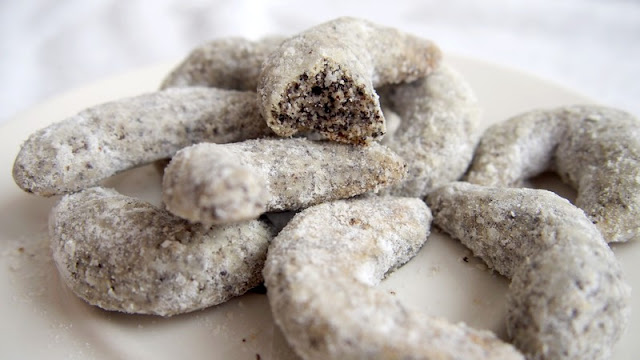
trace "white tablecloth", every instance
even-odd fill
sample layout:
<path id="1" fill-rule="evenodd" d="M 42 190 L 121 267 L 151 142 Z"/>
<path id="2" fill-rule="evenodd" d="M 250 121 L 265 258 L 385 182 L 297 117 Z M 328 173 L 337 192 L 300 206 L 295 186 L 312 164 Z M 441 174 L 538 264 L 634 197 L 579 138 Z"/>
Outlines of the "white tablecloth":
<path id="1" fill-rule="evenodd" d="M 233 1 L 167 0 L 30 0 L 20 1 L 0 1 L 0 122 L 8 120 L 16 113 L 61 92 L 131 69 L 161 62 L 180 60 L 194 46 L 209 39 L 233 35 L 256 39 L 267 34 L 280 33 L 291 34 L 323 21 L 342 15 L 358 16 L 434 39 L 445 51 L 473 57 L 520 69 L 576 90 L 604 104 L 620 107 L 640 116 L 640 2 L 632 0 L 547 0 L 533 1 L 485 0 L 479 1 L 397 0 L 380 2 L 339 0 L 326 2 L 237 0 Z"/>

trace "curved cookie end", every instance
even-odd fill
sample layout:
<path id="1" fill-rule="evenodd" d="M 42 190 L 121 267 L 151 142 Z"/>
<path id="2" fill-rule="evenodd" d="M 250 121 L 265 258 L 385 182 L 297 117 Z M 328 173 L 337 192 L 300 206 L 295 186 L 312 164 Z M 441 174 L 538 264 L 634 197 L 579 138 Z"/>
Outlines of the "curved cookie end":
<path id="1" fill-rule="evenodd" d="M 64 190 L 58 189 L 55 184 L 51 183 L 53 179 L 46 175 L 53 167 L 45 158 L 41 158 L 32 155 L 33 152 L 28 140 L 21 149 L 14 162 L 12 170 L 12 175 L 15 183 L 25 192 L 45 197 L 50 197 L 58 194 L 64 192 Z"/>
<path id="2" fill-rule="evenodd" d="M 200 222 L 207 225 L 231 223 L 258 218 L 263 213 L 267 211 L 266 207 L 270 196 L 264 179 L 254 174 L 247 168 L 233 158 L 225 159 L 223 155 L 213 153 L 198 152 L 204 146 L 194 146 L 178 153 L 167 167 L 163 179 L 163 200 L 168 210 L 178 216 L 193 222 Z M 205 161 L 196 161 L 191 159 L 199 157 L 193 153 L 200 153 L 205 157 Z"/>
<path id="3" fill-rule="evenodd" d="M 34 182 L 34 175 L 30 174 L 26 166 L 17 158 L 13 165 L 12 174 L 15 183 L 25 192 L 30 193 L 39 194 L 38 190 L 35 187 Z"/>

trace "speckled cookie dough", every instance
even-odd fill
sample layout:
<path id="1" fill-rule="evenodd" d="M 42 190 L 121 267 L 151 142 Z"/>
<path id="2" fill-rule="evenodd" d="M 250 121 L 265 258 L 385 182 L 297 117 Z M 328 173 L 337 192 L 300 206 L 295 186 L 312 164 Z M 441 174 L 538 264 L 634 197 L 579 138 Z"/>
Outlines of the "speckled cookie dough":
<path id="1" fill-rule="evenodd" d="M 514 345 L 531 359 L 610 359 L 613 347 L 625 331 L 630 314 L 630 288 L 623 282 L 621 270 L 613 253 L 605 246 L 593 246 L 582 241 L 582 233 L 568 231 L 557 234 L 561 242 L 531 257 L 514 274 L 507 298 L 507 332 L 514 340 Z"/>
<path id="2" fill-rule="evenodd" d="M 576 205 L 584 210 L 591 220 L 599 228 L 607 242 L 622 242 L 640 238 L 640 122 L 630 114 L 616 109 L 590 105 L 583 105 L 533 111 L 519 115 L 489 128 L 483 136 L 467 177 L 468 181 L 484 185 L 507 186 L 519 186 L 524 179 L 534 176 L 546 170 L 553 170 L 568 184 L 577 190 Z"/>
<path id="3" fill-rule="evenodd" d="M 601 234 L 585 216 L 583 211 L 573 205 L 568 201 L 548 191 L 522 188 L 505 188 L 480 186 L 462 182 L 448 184 L 434 190 L 427 196 L 426 200 L 434 215 L 434 223 L 454 238 L 458 239 L 476 255 L 484 260 L 488 266 L 510 279 L 517 267 L 524 262 L 526 258 L 538 253 L 556 243 L 555 230 L 560 227 L 568 227 L 577 229 L 595 244 L 601 241 Z"/>
<path id="4" fill-rule="evenodd" d="M 228 143 L 274 134 L 265 124 L 257 108 L 255 93 L 203 88 L 166 89 L 165 90 L 124 99 L 91 107 L 65 120 L 51 125 L 32 134 L 22 146 L 13 166 L 14 181 L 24 190 L 42 196 L 49 196 L 77 191 L 97 184 L 102 180 L 118 172 L 171 156 L 181 148 L 200 142 Z"/>
<path id="5" fill-rule="evenodd" d="M 282 42 L 285 38 L 277 36 L 271 36 L 255 41 L 239 38 L 225 38 L 213 40 L 196 47 L 163 81 L 161 88 L 179 87 L 202 86 L 237 90 L 256 91 L 258 79 L 262 64 L 269 54 L 273 52 Z"/>
<path id="6" fill-rule="evenodd" d="M 430 41 L 360 19 L 343 17 L 318 25 L 284 41 L 275 52 L 266 59 L 258 84 L 262 114 L 271 128 L 280 136 L 290 136 L 302 130 L 315 130 L 336 141 L 358 144 L 380 139 L 385 134 L 385 122 L 374 87 L 389 84 L 413 81 L 430 73 L 438 64 L 441 56 L 438 48 Z"/>
<path id="7" fill-rule="evenodd" d="M 350 197 L 370 191 L 375 191 L 400 181 L 406 173 L 406 163 L 387 148 L 376 143 L 359 147 L 325 141 L 313 141 L 302 138 L 286 139 L 260 139 L 231 144 L 199 144 L 179 151 L 166 169 L 163 181 L 163 199 L 168 209 L 175 214 L 189 220 L 207 223 L 224 223 L 254 218 L 267 211 L 296 210 L 326 201 Z"/>
<path id="8" fill-rule="evenodd" d="M 459 73 L 444 63 L 426 78 L 410 83 L 386 87 L 380 90 L 382 102 L 401 117 L 401 123 L 392 135 L 382 141 L 408 163 L 408 174 L 403 181 L 389 188 L 387 192 L 398 196 L 423 197 L 434 187 L 459 179 L 467 169 L 480 136 L 479 125 L 481 113 L 478 102 L 471 88 Z"/>
<path id="9" fill-rule="evenodd" d="M 265 282 L 274 319 L 295 351 L 305 359 L 522 359 L 521 355 L 509 345 L 502 342 L 489 332 L 474 330 L 462 324 L 453 324 L 408 309 L 395 298 L 373 287 L 389 272 L 405 263 L 415 255 L 427 239 L 431 218 L 429 210 L 421 200 L 415 198 L 369 197 L 357 200 L 344 200 L 318 205 L 304 210 L 295 216 L 273 241 L 269 249 L 264 272 Z"/>
<path id="10" fill-rule="evenodd" d="M 268 244 L 273 236 L 271 227 L 257 220 L 237 224 L 208 228 L 180 219 L 145 202 L 122 195 L 113 190 L 101 188 L 91 188 L 62 198 L 52 211 L 49 225 L 54 259 L 63 280 L 75 294 L 90 304 L 109 310 L 132 313 L 168 316 L 192 311 L 215 305 L 242 294 L 262 281 L 261 271 L 265 260 Z"/>
<path id="11" fill-rule="evenodd" d="M 514 344 L 530 359 L 606 359 L 626 327 L 630 309 L 630 287 L 624 282 L 620 266 L 598 230 L 581 211 L 566 200 L 546 190 L 488 187 L 466 183 L 451 183 L 435 190 L 427 196 L 427 203 L 433 212 L 434 224 L 467 246 L 490 267 L 512 279 L 508 295 L 508 309 L 507 328 Z"/>

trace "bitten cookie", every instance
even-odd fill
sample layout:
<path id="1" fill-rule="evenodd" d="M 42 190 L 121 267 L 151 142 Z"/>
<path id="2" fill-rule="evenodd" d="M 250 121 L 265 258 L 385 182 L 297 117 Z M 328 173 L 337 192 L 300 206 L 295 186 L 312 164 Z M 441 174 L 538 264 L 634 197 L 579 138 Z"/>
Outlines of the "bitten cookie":
<path id="1" fill-rule="evenodd" d="M 430 73 L 441 59 L 440 51 L 431 41 L 407 34 L 394 29 L 377 25 L 365 20 L 343 17 L 318 25 L 284 41 L 266 60 L 258 84 L 258 90 L 262 114 L 269 126 L 280 136 L 291 136 L 300 131 L 313 130 L 322 134 L 328 139 L 341 142 L 360 144 L 380 139 L 385 134 L 385 125 L 378 98 L 374 88 L 382 85 L 413 81 Z"/>

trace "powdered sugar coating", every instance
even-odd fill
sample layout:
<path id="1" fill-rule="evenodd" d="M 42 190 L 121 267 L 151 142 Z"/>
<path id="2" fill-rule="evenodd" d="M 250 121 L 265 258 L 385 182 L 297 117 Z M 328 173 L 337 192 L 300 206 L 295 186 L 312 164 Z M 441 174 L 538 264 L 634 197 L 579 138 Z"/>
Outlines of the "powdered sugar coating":
<path id="1" fill-rule="evenodd" d="M 301 130 L 316 130 L 332 140 L 358 144 L 380 139 L 385 133 L 384 119 L 374 87 L 381 85 L 412 81 L 429 74 L 440 60 L 440 51 L 432 42 L 363 20 L 354 18 L 342 17 L 316 26 L 284 41 L 264 63 L 258 84 L 262 113 L 269 126 L 280 136 L 291 136 Z"/>
<path id="2" fill-rule="evenodd" d="M 465 183 L 451 183 L 435 190 L 426 198 L 434 216 L 434 224 L 467 246 L 492 268 L 512 279 L 508 295 L 507 329 L 515 345 L 530 359 L 606 359 L 626 327 L 630 310 L 630 288 L 624 280 L 620 266 L 602 236 L 581 210 L 555 194 L 544 190 L 487 187 Z"/>
<path id="3" fill-rule="evenodd" d="M 255 91 L 257 87 L 257 81 L 263 62 L 277 47 L 283 41 L 285 37 L 273 36 L 254 41 L 241 38 L 223 38 L 210 41 L 195 48 L 163 81 L 161 88 L 179 87 L 202 86 L 236 90 Z"/>
<path id="4" fill-rule="evenodd" d="M 519 115 L 489 128 L 483 136 L 467 178 L 471 182 L 485 185 L 518 186 L 525 179 L 547 170 L 554 170 L 568 184 L 577 190 L 576 205 L 585 211 L 602 233 L 607 242 L 620 242 L 640 238 L 640 122 L 630 114 L 619 110 L 599 106 L 583 105 L 533 111 Z"/>
<path id="5" fill-rule="evenodd" d="M 434 190 L 427 196 L 426 200 L 434 215 L 434 223 L 454 238 L 458 239 L 476 255 L 484 260 L 488 266 L 510 279 L 517 267 L 529 257 L 549 247 L 557 242 L 556 234 L 559 227 L 579 229 L 584 236 L 596 245 L 601 241 L 601 234 L 585 216 L 583 211 L 573 205 L 568 201 L 548 191 L 522 188 L 505 188 L 480 186 L 462 182 L 458 182 L 445 185 Z"/>
<path id="6" fill-rule="evenodd" d="M 118 172 L 171 156 L 183 147 L 203 141 L 222 143 L 232 142 L 272 135 L 258 111 L 255 93 L 205 88 L 184 88 L 166 90 L 132 97 L 91 107 L 65 120 L 53 124 L 32 134 L 22 147 L 16 158 L 13 169 L 14 180 L 23 190 L 44 196 L 73 192 L 97 184 L 102 180 Z"/>
<path id="7" fill-rule="evenodd" d="M 531 359 L 610 359 L 613 348 L 626 329 L 630 314 L 630 288 L 624 281 L 620 267 L 613 253 L 602 241 L 600 247 L 584 241 L 584 234 L 567 230 L 558 234 L 561 241 L 549 248 L 530 257 L 514 274 L 507 298 L 507 330 L 515 345 Z"/>
<path id="8" fill-rule="evenodd" d="M 491 332 L 474 330 L 462 324 L 451 324 L 442 319 L 432 318 L 408 309 L 395 298 L 373 287 L 390 271 L 412 258 L 427 239 L 431 217 L 429 210 L 421 200 L 414 198 L 370 197 L 357 200 L 344 200 L 321 204 L 304 210 L 295 216 L 274 240 L 269 249 L 264 275 L 274 319 L 295 351 L 305 359 L 362 359 L 381 358 L 414 359 L 522 359 L 521 355 L 509 345 L 500 341 Z"/>
<path id="9" fill-rule="evenodd" d="M 479 127 L 481 111 L 473 90 L 460 74 L 444 62 L 427 77 L 411 83 L 385 87 L 379 90 L 382 101 L 398 114 L 402 120 L 397 130 L 384 143 L 408 163 L 408 173 L 404 181 L 389 188 L 387 192 L 399 196 L 423 197 L 434 187 L 459 179 L 467 169 L 480 136 Z"/>
<path id="10" fill-rule="evenodd" d="M 370 191 L 375 191 L 400 181 L 406 173 L 406 163 L 387 148 L 375 143 L 365 146 L 357 147 L 325 141 L 313 141 L 302 138 L 286 139 L 260 139 L 231 144 L 199 144 L 179 151 L 166 169 L 163 180 L 163 200 L 170 211 L 189 220 L 207 223 L 225 223 L 256 217 L 267 211 L 296 210 L 326 201 L 350 197 Z"/>
<path id="11" fill-rule="evenodd" d="M 270 226 L 259 220 L 230 225 L 208 228 L 180 219 L 165 211 L 142 201 L 122 195 L 113 190 L 101 188 L 91 188 L 62 198 L 51 212 L 49 228 L 54 259 L 63 280 L 76 295 L 91 304 L 105 309 L 133 313 L 168 316 L 193 311 L 221 303 L 258 285 L 262 280 L 261 271 L 265 260 L 267 247 L 273 235 Z"/>

